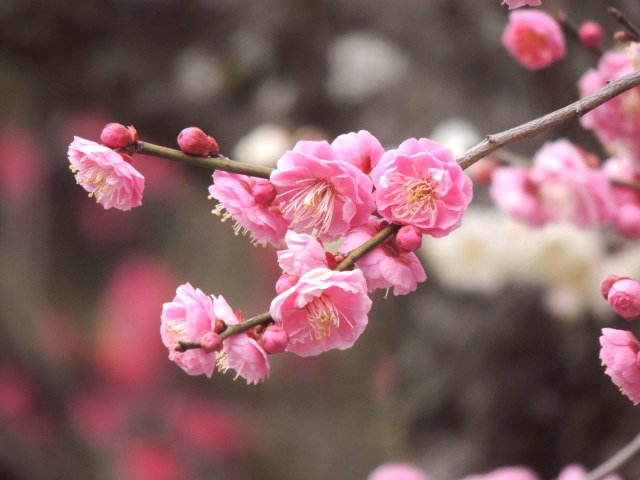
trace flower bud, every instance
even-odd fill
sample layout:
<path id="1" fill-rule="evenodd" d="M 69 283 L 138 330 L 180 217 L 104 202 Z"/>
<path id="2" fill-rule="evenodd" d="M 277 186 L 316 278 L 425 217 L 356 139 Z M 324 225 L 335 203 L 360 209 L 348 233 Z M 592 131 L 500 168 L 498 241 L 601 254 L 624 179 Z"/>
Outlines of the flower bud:
<path id="1" fill-rule="evenodd" d="M 103 129 L 101 133 L 101 140 L 104 145 L 110 148 L 123 148 L 133 144 L 138 140 L 137 132 L 133 126 L 127 127 L 118 123 L 108 123 Z"/>
<path id="2" fill-rule="evenodd" d="M 214 332 L 219 334 L 226 330 L 227 326 L 223 319 L 216 319 L 215 321 Z"/>
<path id="3" fill-rule="evenodd" d="M 200 342 L 201 348 L 204 352 L 209 353 L 220 351 L 222 347 L 222 339 L 219 334 L 213 332 L 209 332 L 204 334 L 201 338 Z"/>
<path id="4" fill-rule="evenodd" d="M 196 127 L 189 127 L 182 130 L 178 136 L 177 141 L 179 146 L 182 151 L 188 154 L 202 156 L 209 156 L 212 146 L 212 139 L 217 153 L 217 144 L 212 138 L 208 136 L 200 129 Z"/>
<path id="5" fill-rule="evenodd" d="M 284 352 L 288 343 L 288 333 L 281 327 L 272 325 L 267 327 L 263 334 L 262 333 L 261 342 L 262 346 L 268 354 L 275 354 Z"/>
<path id="6" fill-rule="evenodd" d="M 606 301 L 608 298 L 609 292 L 614 283 L 623 278 L 619 276 L 615 275 L 606 275 L 602 280 L 599 287 L 601 294 Z"/>
<path id="7" fill-rule="evenodd" d="M 421 246 L 422 240 L 422 236 L 418 230 L 414 227 L 410 225 L 407 225 L 400 228 L 397 233 L 395 239 L 396 244 L 399 249 L 406 252 L 412 252 L 416 250 Z"/>
<path id="8" fill-rule="evenodd" d="M 600 24 L 594 21 L 589 21 L 584 23 L 583 23 L 579 29 L 579 38 L 582 44 L 588 48 L 595 49 L 600 48 L 604 39 L 604 33 L 603 29 Z"/>
<path id="9" fill-rule="evenodd" d="M 640 282 L 630 278 L 622 278 L 613 283 L 609 291 L 607 299 L 614 311 L 627 320 L 633 320 L 640 315 Z"/>
<path id="10" fill-rule="evenodd" d="M 269 180 L 258 179 L 252 188 L 252 195 L 256 202 L 262 205 L 268 205 L 275 199 L 276 195 L 276 191 L 275 187 Z"/>
<path id="11" fill-rule="evenodd" d="M 290 288 L 296 285 L 299 279 L 299 277 L 292 275 L 284 274 L 279 277 L 276 283 L 276 293 L 279 295 Z"/>

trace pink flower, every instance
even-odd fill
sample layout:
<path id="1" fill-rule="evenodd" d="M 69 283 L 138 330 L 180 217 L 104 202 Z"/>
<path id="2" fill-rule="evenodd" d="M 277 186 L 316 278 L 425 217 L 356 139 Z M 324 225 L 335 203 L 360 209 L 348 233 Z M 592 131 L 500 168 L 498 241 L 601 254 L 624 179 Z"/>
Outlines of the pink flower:
<path id="1" fill-rule="evenodd" d="M 218 354 L 217 365 L 219 370 L 225 372 L 230 368 L 236 371 L 236 377 L 241 375 L 247 382 L 247 384 L 256 384 L 262 381 L 269 376 L 270 368 L 266 353 L 256 340 L 252 338 L 245 332 L 237 334 L 224 339 L 222 351 Z M 216 319 L 221 319 L 228 325 L 233 325 L 241 322 L 223 297 L 219 296 L 218 298 L 213 297 L 213 306 Z"/>
<path id="2" fill-rule="evenodd" d="M 46 158 L 41 151 L 40 144 L 34 134 L 30 131 L 14 125 L 8 125 L 0 130 L 0 189 L 0 202 L 13 202 L 17 204 L 24 204 L 34 199 L 42 189 L 46 177 L 47 165 Z"/>
<path id="3" fill-rule="evenodd" d="M 408 463 L 392 463 L 394 462 L 381 465 L 371 472 L 367 478 L 367 480 L 428 480 L 429 478 L 425 472 L 416 466 Z"/>
<path id="4" fill-rule="evenodd" d="M 523 6 L 532 6 L 534 7 L 542 5 L 542 0 L 503 0 L 501 5 L 507 5 L 510 10 L 512 9 L 519 8 Z"/>
<path id="5" fill-rule="evenodd" d="M 120 154 L 102 145 L 76 136 L 69 147 L 68 154 L 71 170 L 74 174 L 77 182 L 105 208 L 115 208 L 125 211 L 137 206 L 141 205 L 144 188 L 144 177 Z"/>
<path id="6" fill-rule="evenodd" d="M 207 156 L 211 155 L 215 156 L 219 153 L 217 141 L 209 136 L 197 127 L 188 127 L 181 131 L 177 138 L 177 143 L 182 151 L 188 154 L 202 156 Z"/>
<path id="7" fill-rule="evenodd" d="M 545 68 L 565 56 L 565 42 L 562 29 L 552 17 L 543 11 L 531 10 L 510 12 L 509 21 L 502 35 L 502 43 L 513 58 L 525 67 L 531 70 L 537 70 Z"/>
<path id="8" fill-rule="evenodd" d="M 565 467 L 560 473 L 557 480 L 584 480 L 587 474 L 586 470 L 580 465 L 576 464 L 572 464 Z M 612 474 L 602 478 L 605 480 L 621 480 L 621 477 L 615 474 Z"/>
<path id="9" fill-rule="evenodd" d="M 529 468 L 517 466 L 511 467 L 502 467 L 485 474 L 472 475 L 464 478 L 464 480 L 539 480 L 539 477 L 532 471 Z"/>
<path id="10" fill-rule="evenodd" d="M 288 334 L 283 328 L 274 325 L 270 325 L 265 330 L 261 337 L 260 342 L 264 349 L 269 354 L 275 354 L 285 352 L 288 342 Z"/>
<path id="11" fill-rule="evenodd" d="M 549 222 L 568 221 L 582 228 L 586 228 L 604 224 L 610 220 L 613 210 L 613 201 L 610 184 L 603 172 L 589 167 L 586 163 L 590 157 L 583 151 L 566 140 L 562 139 L 544 145 L 535 155 L 533 168 L 529 170 L 519 167 L 501 167 L 494 172 L 492 179 L 491 196 L 499 207 L 519 220 L 533 226 L 540 226 Z"/>
<path id="12" fill-rule="evenodd" d="M 393 241 L 387 241 L 373 249 L 356 262 L 356 266 L 361 269 L 366 280 L 368 290 L 380 288 L 384 289 L 393 288 L 394 295 L 405 295 L 415 290 L 418 283 L 426 280 L 427 276 L 417 256 L 413 253 L 400 250 Z M 372 216 L 367 223 L 351 230 L 340 247 L 340 251 L 346 253 L 364 243 L 377 233 L 383 226 L 380 220 Z"/>
<path id="13" fill-rule="evenodd" d="M 600 358 L 603 364 L 606 368 L 605 373 L 610 376 L 614 384 L 618 386 L 623 394 L 624 394 L 635 404 L 640 403 L 640 371 L 638 353 L 640 350 L 640 344 L 631 332 L 607 328 L 603 328 L 600 340 L 601 347 L 600 354 Z"/>
<path id="14" fill-rule="evenodd" d="M 153 439 L 140 438 L 120 443 L 122 448 L 117 459 L 118 472 L 116 478 L 124 480 L 177 480 L 181 478 L 185 470 L 180 457 L 163 442 Z"/>
<path id="15" fill-rule="evenodd" d="M 579 38 L 582 44 L 586 46 L 587 48 L 598 49 L 600 48 L 604 39 L 604 31 L 602 27 L 598 22 L 592 21 L 587 21 L 580 26 L 579 31 Z"/>
<path id="16" fill-rule="evenodd" d="M 257 185 L 262 185 L 269 181 L 248 176 L 216 170 L 213 174 L 213 184 L 209 188 L 210 195 L 220 202 L 212 212 L 216 215 L 221 216 L 223 222 L 231 217 L 236 221 L 233 229 L 236 234 L 243 233 L 249 233 L 253 242 L 257 244 L 264 244 L 269 243 L 275 246 L 280 245 L 285 234 L 289 223 L 283 216 L 279 208 L 270 202 L 264 203 L 264 192 L 262 186 L 258 191 L 258 199 L 254 198 L 253 187 Z"/>
<path id="17" fill-rule="evenodd" d="M 355 166 L 367 175 L 374 168 L 383 154 L 384 150 L 377 138 L 364 129 L 358 132 L 353 132 L 339 136 L 332 142 L 331 146 L 336 153 L 339 159 Z"/>
<path id="18" fill-rule="evenodd" d="M 626 186 L 617 185 L 612 181 L 612 194 L 614 202 L 616 206 L 613 210 L 613 225 L 620 234 L 627 237 L 635 239 L 640 239 L 640 193 L 637 189 Z M 619 180 L 633 183 L 640 182 L 640 170 L 625 158 L 618 157 L 608 159 L 603 168 L 610 180 Z"/>
<path id="19" fill-rule="evenodd" d="M 334 240 L 343 235 L 352 227 L 363 223 L 375 209 L 372 193 L 372 184 L 370 178 L 357 168 L 341 159 L 328 143 L 323 141 L 299 141 L 292 150 L 286 152 L 278 161 L 276 170 L 272 172 L 271 179 L 278 193 L 277 200 L 284 215 L 291 223 L 290 228 L 299 233 L 307 233 L 329 241 Z"/>
<path id="20" fill-rule="evenodd" d="M 627 320 L 633 320 L 640 315 L 640 283 L 636 280 L 628 278 L 621 278 L 612 284 L 607 296 L 607 300 L 615 312 Z"/>
<path id="21" fill-rule="evenodd" d="M 368 321 L 367 316 L 372 304 L 366 292 L 366 283 L 362 272 L 358 270 L 339 272 L 323 268 L 317 268 L 304 274 L 295 286 L 277 296 L 271 303 L 270 312 L 278 326 L 282 327 L 289 335 L 288 351 L 301 356 L 313 356 L 332 349 L 346 349 L 351 347 L 364 330 Z"/>
<path id="22" fill-rule="evenodd" d="M 195 289 L 187 283 L 178 287 L 174 300 L 163 305 L 161 317 L 161 335 L 163 343 L 169 350 L 169 359 L 177 363 L 188 375 L 195 375 L 204 374 L 210 378 L 216 365 L 216 352 L 207 353 L 202 349 L 193 349 L 182 352 L 175 351 L 180 342 L 199 342 L 203 335 L 214 330 L 216 316 L 214 312 L 214 304 L 211 297 L 206 295 L 199 289 Z"/>
<path id="23" fill-rule="evenodd" d="M 288 248 L 277 252 L 278 262 L 284 273 L 288 275 L 300 276 L 310 270 L 321 267 L 329 268 L 327 259 L 327 255 L 321 242 L 307 234 L 298 234 L 289 230 L 284 238 Z"/>
<path id="24" fill-rule="evenodd" d="M 594 132 L 607 149 L 617 154 L 628 154 L 633 158 L 640 158 L 640 87 L 635 87 L 613 98 L 602 105 L 587 113 L 580 119 L 583 127 Z M 631 56 L 627 53 L 622 51 L 611 51 L 606 53 L 600 58 L 597 69 L 590 69 L 579 79 L 579 88 L 583 97 L 589 95 L 606 86 L 609 81 L 631 73 L 634 69 Z"/>
<path id="25" fill-rule="evenodd" d="M 110 148 L 122 148 L 131 145 L 138 140 L 138 135 L 136 129 L 132 126 L 127 127 L 118 123 L 108 123 L 103 129 L 101 133 L 101 140 L 104 145 Z"/>
<path id="26" fill-rule="evenodd" d="M 378 211 L 383 218 L 392 223 L 415 226 L 421 233 L 437 237 L 443 237 L 461 225 L 463 214 L 472 198 L 472 185 L 471 181 L 456 162 L 451 152 L 434 141 L 422 138 L 405 140 L 396 150 L 387 151 L 370 174 L 376 187 L 375 198 Z"/>

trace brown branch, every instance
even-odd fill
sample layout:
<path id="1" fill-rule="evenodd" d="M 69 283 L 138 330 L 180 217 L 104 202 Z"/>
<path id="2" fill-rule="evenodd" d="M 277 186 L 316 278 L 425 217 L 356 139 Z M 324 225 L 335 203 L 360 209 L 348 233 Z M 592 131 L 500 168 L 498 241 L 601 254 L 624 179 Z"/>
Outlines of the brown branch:
<path id="1" fill-rule="evenodd" d="M 610 458 L 595 469 L 588 473 L 584 478 L 584 480 L 599 480 L 608 475 L 616 471 L 633 458 L 640 450 L 640 435 L 637 435 L 635 438 Z"/>
<path id="2" fill-rule="evenodd" d="M 607 12 L 624 28 L 625 28 L 630 35 L 632 40 L 636 41 L 640 40 L 640 29 L 629 20 L 625 16 L 620 10 L 614 7 L 608 7 Z"/>
<path id="3" fill-rule="evenodd" d="M 588 50 L 590 52 L 596 55 L 596 57 L 600 57 L 603 53 L 602 49 L 597 46 L 588 46 L 583 43 L 580 37 L 579 28 L 574 24 L 570 21 L 566 14 L 562 11 L 558 11 L 554 16 L 555 20 L 559 23 L 563 30 L 567 35 L 572 37 L 579 42 L 581 46 Z"/>
<path id="4" fill-rule="evenodd" d="M 484 140 L 456 158 L 458 164 L 465 169 L 489 154 L 498 149 L 521 140 L 533 137 L 548 130 L 552 129 L 567 121 L 581 116 L 620 94 L 640 84 L 640 70 L 612 81 L 605 87 L 598 91 L 571 104 L 544 116 L 508 130 L 496 134 L 488 135 Z"/>

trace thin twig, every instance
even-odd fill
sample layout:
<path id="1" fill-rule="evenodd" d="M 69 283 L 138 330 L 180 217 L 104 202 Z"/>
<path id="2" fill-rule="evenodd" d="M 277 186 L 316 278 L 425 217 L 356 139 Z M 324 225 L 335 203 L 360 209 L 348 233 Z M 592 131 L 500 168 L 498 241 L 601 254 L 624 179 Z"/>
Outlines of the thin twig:
<path id="1" fill-rule="evenodd" d="M 567 16 L 563 11 L 559 11 L 553 16 L 563 29 L 566 34 L 572 37 L 580 43 L 580 45 L 598 57 L 602 56 L 603 51 L 600 47 L 596 46 L 588 46 L 581 40 L 579 31 L 578 27 L 571 22 Z"/>
<path id="2" fill-rule="evenodd" d="M 632 36 L 634 41 L 640 40 L 640 29 L 635 25 L 618 9 L 614 7 L 608 7 L 607 11 L 620 25 L 626 29 L 628 33 Z"/>
<path id="3" fill-rule="evenodd" d="M 640 450 L 640 435 L 637 435 L 635 438 L 615 454 L 595 469 L 588 473 L 584 478 L 584 480 L 598 480 L 618 470 L 636 455 Z"/>

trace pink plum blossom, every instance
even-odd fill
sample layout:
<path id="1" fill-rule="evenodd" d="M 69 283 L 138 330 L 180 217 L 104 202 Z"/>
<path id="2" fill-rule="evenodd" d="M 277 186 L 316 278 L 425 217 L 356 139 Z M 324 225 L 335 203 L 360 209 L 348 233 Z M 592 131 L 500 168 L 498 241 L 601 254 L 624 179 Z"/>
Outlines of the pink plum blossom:
<path id="1" fill-rule="evenodd" d="M 12 202 L 18 204 L 23 204 L 34 199 L 42 189 L 46 177 L 47 163 L 36 137 L 32 132 L 16 125 L 8 125 L 0 129 L 0 202 Z"/>
<path id="2" fill-rule="evenodd" d="M 509 467 L 502 467 L 485 474 L 478 474 L 465 477 L 463 480 L 539 480 L 539 478 L 533 471 L 528 468 L 519 466 L 511 466 Z"/>
<path id="3" fill-rule="evenodd" d="M 265 330 L 261 337 L 260 342 L 266 352 L 270 354 L 275 354 L 285 352 L 288 342 L 288 334 L 283 328 L 274 325 L 270 325 Z"/>
<path id="4" fill-rule="evenodd" d="M 614 182 L 617 180 L 632 183 L 640 182 L 640 165 L 636 167 L 632 162 L 625 158 L 615 157 L 606 161 L 603 168 L 608 177 L 612 182 L 612 193 L 614 202 L 616 207 L 613 211 L 613 224 L 617 231 L 623 236 L 635 239 L 640 239 L 640 192 L 636 189 L 629 186 L 619 185 Z"/>
<path id="5" fill-rule="evenodd" d="M 626 154 L 633 158 L 640 158 L 640 87 L 635 87 L 613 98 L 590 112 L 586 113 L 581 119 L 581 124 L 585 128 L 593 131 L 604 145 L 612 152 L 619 155 Z M 587 96 L 604 87 L 612 80 L 630 73 L 634 70 L 631 56 L 625 51 L 608 51 L 600 58 L 597 68 L 588 70 L 579 80 L 579 86 L 582 97 Z"/>
<path id="6" fill-rule="evenodd" d="M 209 136 L 198 127 L 188 127 L 181 131 L 177 138 L 177 143 L 182 151 L 188 154 L 201 156 L 218 155 L 218 145 L 215 139 Z"/>
<path id="7" fill-rule="evenodd" d="M 536 7 L 542 5 L 542 0 L 503 0 L 501 5 L 507 5 L 510 10 L 512 9 L 519 8 L 525 6 L 531 6 Z"/>
<path id="8" fill-rule="evenodd" d="M 527 69 L 536 70 L 545 68 L 565 56 L 565 42 L 562 30 L 558 23 L 548 14 L 542 11 L 532 10 L 510 12 L 509 21 L 502 35 L 502 43 L 512 57 Z"/>
<path id="9" fill-rule="evenodd" d="M 131 145 L 138 140 L 138 135 L 136 129 L 132 126 L 127 127 L 118 123 L 108 123 L 103 129 L 101 133 L 101 140 L 104 145 L 110 148 L 122 148 Z"/>
<path id="10" fill-rule="evenodd" d="M 550 222 L 570 222 L 582 228 L 587 228 L 604 224 L 610 220 L 613 210 L 613 200 L 610 184 L 605 174 L 600 170 L 589 167 L 588 162 L 591 157 L 567 140 L 562 139 L 546 144 L 534 155 L 533 166 L 530 170 L 520 167 L 502 167 L 494 171 L 490 193 L 499 208 L 531 226 L 540 226 Z"/>
<path id="11" fill-rule="evenodd" d="M 557 480 L 583 480 L 587 475 L 587 471 L 580 465 L 576 464 L 572 464 L 565 467 L 560 473 Z M 621 480 L 621 477 L 615 474 L 604 476 L 602 480 Z"/>
<path id="12" fill-rule="evenodd" d="M 621 278 L 613 283 L 607 294 L 607 300 L 615 312 L 627 320 L 633 320 L 640 315 L 640 282 L 630 278 Z"/>
<path id="13" fill-rule="evenodd" d="M 600 353 L 600 359 L 606 368 L 605 373 L 610 376 L 614 384 L 618 386 L 623 394 L 624 394 L 635 404 L 640 403 L 640 372 L 638 352 L 640 351 L 640 344 L 634 335 L 630 332 L 616 329 L 604 328 L 600 339 L 601 348 Z"/>
<path id="14" fill-rule="evenodd" d="M 429 480 L 429 478 L 423 470 L 414 465 L 408 463 L 392 462 L 381 465 L 371 472 L 367 478 L 367 480 Z"/>
<path id="15" fill-rule="evenodd" d="M 396 246 L 394 241 L 387 241 L 373 249 L 356 262 L 356 266 L 361 269 L 366 280 L 368 289 L 373 290 L 379 288 L 386 289 L 393 288 L 394 295 L 405 295 L 415 290 L 418 283 L 426 280 L 427 276 L 417 256 L 412 252 L 403 251 Z M 376 234 L 383 226 L 382 222 L 372 216 L 367 223 L 350 231 L 340 248 L 340 252 L 347 252 L 363 244 Z"/>
<path id="16" fill-rule="evenodd" d="M 284 273 L 288 275 L 300 276 L 310 270 L 321 267 L 330 268 L 327 261 L 327 252 L 325 252 L 323 244 L 318 240 L 311 236 L 306 234 L 298 234 L 289 230 L 284 238 L 288 248 L 277 252 L 278 262 Z"/>
<path id="17" fill-rule="evenodd" d="M 272 172 L 271 179 L 278 193 L 277 201 L 284 215 L 291 223 L 289 228 L 299 233 L 305 233 L 317 236 L 323 240 L 332 241 L 343 235 L 352 227 L 363 223 L 373 211 L 375 207 L 372 194 L 372 184 L 370 178 L 353 165 L 342 160 L 330 145 L 324 141 L 299 141 L 292 150 L 286 151 L 278 161 L 276 170 Z"/>
<path id="18" fill-rule="evenodd" d="M 161 316 L 161 335 L 163 343 L 169 350 L 169 359 L 177 363 L 188 375 L 197 375 L 204 374 L 210 378 L 216 366 L 216 352 L 207 352 L 203 349 L 193 349 L 182 352 L 176 350 L 180 342 L 199 342 L 204 335 L 214 330 L 216 317 L 212 298 L 201 291 L 187 283 L 178 287 L 173 302 L 164 303 Z"/>
<path id="19" fill-rule="evenodd" d="M 354 165 L 364 173 L 367 174 L 374 168 L 383 154 L 384 150 L 379 141 L 372 134 L 365 130 L 341 135 L 334 140 L 331 145 L 340 160 Z"/>
<path id="20" fill-rule="evenodd" d="M 313 356 L 332 349 L 346 349 L 351 347 L 364 330 L 368 322 L 367 316 L 372 304 L 366 292 L 366 282 L 362 272 L 358 269 L 351 271 L 340 272 L 322 268 L 317 268 L 304 274 L 295 286 L 278 295 L 271 303 L 270 312 L 277 325 L 282 327 L 289 335 L 288 351 L 301 356 Z"/>
<path id="21" fill-rule="evenodd" d="M 472 183 L 455 160 L 450 150 L 433 141 L 423 138 L 418 140 L 413 138 L 404 141 L 396 150 L 387 151 L 372 171 L 371 176 L 376 187 L 375 198 L 378 211 L 383 218 L 392 223 L 415 226 L 421 233 L 437 237 L 443 237 L 461 225 L 463 214 L 472 198 Z"/>
<path id="22" fill-rule="evenodd" d="M 219 370 L 225 372 L 230 368 L 236 371 L 236 376 L 241 376 L 250 384 L 257 384 L 269 376 L 270 368 L 266 353 L 256 340 L 243 332 L 230 336 L 224 340 L 222 349 L 217 358 L 217 365 Z M 228 325 L 235 325 L 241 322 L 222 296 L 217 297 L 213 296 L 213 307 L 216 319 L 222 320 Z"/>
<path id="23" fill-rule="evenodd" d="M 581 43 L 587 47 L 587 48 L 598 49 L 600 48 L 604 39 L 604 31 L 602 27 L 598 22 L 592 21 L 587 21 L 581 25 L 578 32 Z"/>
<path id="24" fill-rule="evenodd" d="M 271 202 L 265 202 L 262 188 L 257 200 L 254 196 L 253 187 L 258 184 L 270 183 L 266 180 L 239 174 L 216 170 L 213 174 L 213 184 L 209 188 L 210 195 L 220 202 L 212 212 L 216 215 L 221 216 L 223 222 L 232 217 L 235 222 L 233 229 L 236 234 L 243 233 L 249 233 L 253 242 L 257 244 L 264 244 L 269 243 L 275 246 L 280 245 L 285 234 L 289 223 L 283 216 L 279 208 Z"/>
<path id="25" fill-rule="evenodd" d="M 107 147 L 79 137 L 75 137 L 68 150 L 68 156 L 70 163 L 70 168 L 79 184 L 105 208 L 114 208 L 125 211 L 141 205 L 144 188 L 144 178 L 122 155 Z"/>

